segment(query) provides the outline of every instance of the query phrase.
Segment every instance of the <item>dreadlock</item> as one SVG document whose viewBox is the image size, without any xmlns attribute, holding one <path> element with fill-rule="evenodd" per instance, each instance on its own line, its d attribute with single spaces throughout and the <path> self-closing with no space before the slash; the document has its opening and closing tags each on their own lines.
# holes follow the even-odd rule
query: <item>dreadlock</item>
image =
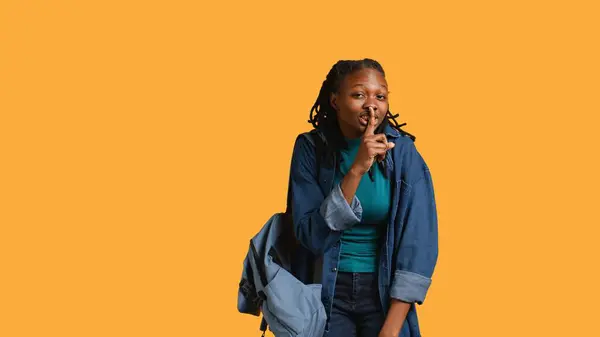
<svg viewBox="0 0 600 337">
<path fill-rule="evenodd" d="M 345 77 L 355 71 L 367 68 L 371 68 L 377 70 L 385 77 L 385 73 L 382 67 L 376 60 L 366 58 L 361 60 L 340 60 L 332 67 L 322 85 L 318 96 L 314 104 L 311 109 L 308 122 L 312 124 L 314 128 L 322 130 L 328 142 L 327 148 L 325 152 L 325 157 L 329 157 L 332 152 L 337 152 L 348 147 L 339 126 L 336 111 L 330 104 L 330 95 L 338 91 L 341 84 Z M 388 110 L 382 123 L 376 128 L 375 133 L 382 133 L 388 123 L 402 134 L 408 136 L 415 142 L 416 137 L 400 128 L 407 123 L 399 124 L 396 119 L 399 115 L 393 114 Z M 387 170 L 383 170 L 383 163 L 378 163 L 387 179 Z M 368 171 L 371 180 L 375 179 L 371 170 Z M 338 160 L 341 156 L 337 156 Z"/>
</svg>

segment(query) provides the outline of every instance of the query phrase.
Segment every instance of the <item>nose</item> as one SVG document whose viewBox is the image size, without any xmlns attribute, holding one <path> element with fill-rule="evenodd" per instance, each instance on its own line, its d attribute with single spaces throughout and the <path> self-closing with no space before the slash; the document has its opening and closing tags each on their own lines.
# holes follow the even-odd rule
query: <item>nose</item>
<svg viewBox="0 0 600 337">
<path fill-rule="evenodd" d="M 369 108 L 373 108 L 374 112 L 377 112 L 378 110 L 377 105 L 374 103 L 368 100 L 367 100 L 363 106 L 364 111 L 369 112 Z"/>
<path fill-rule="evenodd" d="M 364 104 L 363 106 L 364 110 L 368 112 L 370 107 L 373 108 L 374 111 L 377 112 L 377 103 L 376 98 L 372 97 L 368 97 L 364 102 Z"/>
</svg>

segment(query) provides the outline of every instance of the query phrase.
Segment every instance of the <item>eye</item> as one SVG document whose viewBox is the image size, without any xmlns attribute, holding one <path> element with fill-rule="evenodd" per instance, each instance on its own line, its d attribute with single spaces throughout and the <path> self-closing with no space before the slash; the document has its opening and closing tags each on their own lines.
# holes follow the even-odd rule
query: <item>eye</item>
<svg viewBox="0 0 600 337">
<path fill-rule="evenodd" d="M 378 95 L 377 98 L 381 100 L 383 100 L 387 99 L 387 96 L 385 95 Z"/>
<path fill-rule="evenodd" d="M 351 95 L 353 96 L 351 97 L 360 98 L 364 97 L 364 94 L 360 93 L 356 93 Z"/>
</svg>

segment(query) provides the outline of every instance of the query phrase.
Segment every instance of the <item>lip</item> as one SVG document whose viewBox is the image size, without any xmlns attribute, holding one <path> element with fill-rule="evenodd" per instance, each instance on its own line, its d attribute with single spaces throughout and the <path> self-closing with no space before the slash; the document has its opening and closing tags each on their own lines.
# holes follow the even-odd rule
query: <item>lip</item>
<svg viewBox="0 0 600 337">
<path fill-rule="evenodd" d="M 359 119 L 359 123 L 364 126 L 367 126 L 369 122 L 369 115 L 363 115 L 365 114 L 361 115 L 360 115 L 358 119 Z M 376 121 L 376 125 L 378 121 L 378 116 L 375 116 Z"/>
<path fill-rule="evenodd" d="M 368 113 L 364 114 L 364 113 L 358 116 L 359 118 L 366 117 L 368 119 L 370 118 L 370 114 Z M 378 120 L 379 118 L 379 117 L 376 113 L 375 115 L 375 119 Z"/>
<path fill-rule="evenodd" d="M 370 112 L 364 112 L 360 114 L 359 117 L 367 116 L 368 117 L 370 116 Z M 379 116 L 377 112 L 375 112 L 375 117 L 378 118 L 378 116 Z"/>
</svg>

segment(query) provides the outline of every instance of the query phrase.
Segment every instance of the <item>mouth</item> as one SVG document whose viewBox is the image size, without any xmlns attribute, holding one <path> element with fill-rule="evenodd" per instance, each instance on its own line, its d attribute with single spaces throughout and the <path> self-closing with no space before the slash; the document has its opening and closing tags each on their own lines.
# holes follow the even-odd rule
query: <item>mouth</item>
<svg viewBox="0 0 600 337">
<path fill-rule="evenodd" d="M 359 121 L 361 125 L 366 126 L 368 125 L 370 117 L 369 114 L 363 114 L 359 116 Z M 377 114 L 375 117 L 376 122 L 377 124 L 378 118 Z"/>
</svg>

